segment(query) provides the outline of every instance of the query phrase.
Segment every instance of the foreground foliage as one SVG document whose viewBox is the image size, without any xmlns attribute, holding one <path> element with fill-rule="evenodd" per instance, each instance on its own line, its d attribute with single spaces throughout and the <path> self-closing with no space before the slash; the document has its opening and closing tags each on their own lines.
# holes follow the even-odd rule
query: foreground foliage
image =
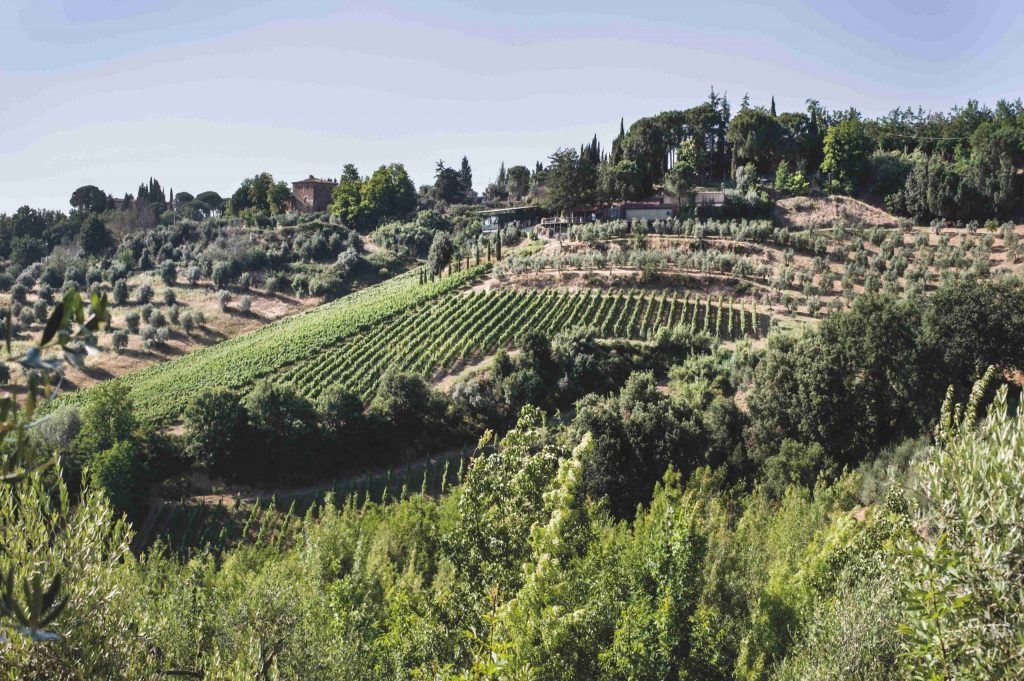
<svg viewBox="0 0 1024 681">
<path fill-rule="evenodd" d="M 790 487 L 778 502 L 758 489 L 747 495 L 723 487 L 721 475 L 701 468 L 687 478 L 672 469 L 631 521 L 617 521 L 580 486 L 594 446 L 590 436 L 564 438 L 533 408 L 524 409 L 518 425 L 496 444 L 489 433 L 461 485 L 439 499 L 415 494 L 382 504 L 351 496 L 307 516 L 295 547 L 242 547 L 216 560 L 204 554 L 182 563 L 154 551 L 137 560 L 125 551 L 128 529 L 112 522 L 106 503 L 89 490 L 76 510 L 35 483 L 27 488 L 21 512 L 0 505 L 0 525 L 26 549 L 51 542 L 45 519 L 57 511 L 75 530 L 29 562 L 61 565 L 75 581 L 59 630 L 67 640 L 41 645 L 19 640 L 0 647 L 9 678 L 147 678 L 159 673 L 201 672 L 213 678 L 404 678 L 410 675 L 461 679 L 682 678 L 834 678 L 903 679 L 1016 677 L 1024 671 L 1020 657 L 1022 548 L 1020 488 L 1024 481 L 1024 417 L 1013 412 L 1003 388 L 978 426 L 973 425 L 985 395 L 978 387 L 966 412 L 947 405 L 935 447 L 919 451 L 910 473 L 893 476 L 883 502 L 865 507 L 857 496 L 865 471 L 850 473 L 832 486 Z"/>
</svg>

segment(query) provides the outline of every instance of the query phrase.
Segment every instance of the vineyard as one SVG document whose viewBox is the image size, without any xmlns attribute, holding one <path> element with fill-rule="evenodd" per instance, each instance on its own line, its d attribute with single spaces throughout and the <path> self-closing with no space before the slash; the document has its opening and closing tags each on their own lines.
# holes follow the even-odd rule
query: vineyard
<svg viewBox="0 0 1024 681">
<path fill-rule="evenodd" d="M 768 318 L 758 313 L 757 306 L 721 296 L 696 296 L 689 293 L 625 291 L 605 292 L 588 289 L 573 291 L 551 289 L 478 292 L 448 295 L 345 338 L 318 353 L 297 362 L 279 375 L 279 382 L 290 384 L 307 397 L 316 398 L 325 387 L 339 384 L 360 395 L 365 401 L 373 396 L 380 377 L 391 368 L 431 378 L 442 376 L 471 360 L 493 353 L 527 331 L 542 331 L 549 334 L 572 328 L 591 328 L 598 337 L 648 340 L 660 331 L 679 327 L 726 340 L 766 334 Z"/>
<path fill-rule="evenodd" d="M 139 415 L 149 421 L 169 421 L 179 417 L 185 406 L 198 392 L 207 387 L 243 387 L 292 365 L 338 341 L 395 318 L 401 312 L 458 289 L 481 276 L 489 266 L 482 264 L 427 283 L 419 283 L 420 271 L 413 271 L 298 315 L 281 320 L 244 335 L 202 349 L 176 359 L 118 378 L 129 386 Z M 64 398 L 70 401 L 80 400 L 83 393 L 79 391 Z"/>
</svg>

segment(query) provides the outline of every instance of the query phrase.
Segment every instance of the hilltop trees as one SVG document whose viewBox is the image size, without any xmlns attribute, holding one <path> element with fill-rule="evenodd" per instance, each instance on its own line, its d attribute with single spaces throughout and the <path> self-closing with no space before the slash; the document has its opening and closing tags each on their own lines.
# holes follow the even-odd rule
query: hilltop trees
<svg viewBox="0 0 1024 681">
<path fill-rule="evenodd" d="M 435 171 L 435 182 L 432 188 L 433 195 L 436 200 L 449 204 L 457 204 L 469 202 L 475 195 L 472 184 L 472 171 L 467 157 L 463 156 L 459 169 L 447 167 L 443 161 L 437 161 Z M 500 191 L 505 191 L 505 180 L 501 177 L 504 173 L 504 166 L 502 166 L 495 188 Z"/>
<path fill-rule="evenodd" d="M 436 165 L 435 176 L 435 181 L 433 189 L 434 195 L 437 200 L 450 204 L 460 203 L 465 195 L 465 191 L 459 171 L 446 166 L 443 161 L 438 161 Z"/>
<path fill-rule="evenodd" d="M 526 196 L 529 192 L 530 188 L 530 172 L 528 168 L 522 165 L 515 165 L 508 168 L 507 173 L 507 182 L 506 187 L 509 197 L 513 199 L 519 199 Z"/>
<path fill-rule="evenodd" d="M 216 191 L 204 191 L 196 196 L 196 201 L 202 204 L 208 214 L 222 211 L 224 207 L 224 200 Z"/>
<path fill-rule="evenodd" d="M 668 149 L 665 140 L 664 130 L 655 118 L 643 118 L 634 123 L 621 141 L 619 147 L 623 159 L 631 161 L 635 164 L 640 194 L 647 195 L 653 190 L 653 186 L 663 178 L 666 169 Z"/>
<path fill-rule="evenodd" d="M 858 116 L 851 115 L 829 128 L 824 140 L 824 159 L 821 166 L 821 172 L 828 175 L 833 186 L 838 191 L 849 194 L 857 192 L 863 186 L 868 167 L 868 160 L 873 149 L 873 144 L 863 123 Z"/>
<path fill-rule="evenodd" d="M 416 210 L 416 190 L 403 165 L 395 163 L 381 166 L 368 178 L 361 178 L 356 167 L 351 164 L 345 165 L 340 179 L 332 194 L 331 213 L 353 228 L 367 231 L 386 221 L 408 218 Z"/>
<path fill-rule="evenodd" d="M 733 167 L 737 168 L 748 163 L 752 163 L 758 172 L 764 174 L 774 169 L 783 139 L 783 130 L 776 118 L 760 107 L 748 107 L 741 110 L 730 122 L 727 135 L 727 139 L 733 150 Z"/>
<path fill-rule="evenodd" d="M 575 148 L 558 149 L 549 157 L 551 161 L 547 169 L 545 204 L 553 210 L 564 213 L 571 213 L 592 204 L 595 198 L 597 167 L 588 159 L 581 158 Z"/>
<path fill-rule="evenodd" d="M 72 194 L 70 200 L 70 205 L 74 208 L 88 212 L 97 213 L 101 212 L 108 207 L 108 197 L 104 192 L 94 185 L 85 185 L 75 190 Z"/>
<path fill-rule="evenodd" d="M 367 214 L 377 224 L 391 220 L 408 217 L 416 209 L 416 190 L 403 165 L 399 163 L 392 163 L 378 168 L 364 184 L 361 190 L 362 203 Z"/>
<path fill-rule="evenodd" d="M 361 197 L 363 181 L 356 166 L 352 164 L 346 164 L 343 169 L 337 185 L 332 192 L 332 202 L 330 208 L 332 214 L 346 224 L 355 227 L 362 226 L 363 222 L 362 195 Z"/>
</svg>

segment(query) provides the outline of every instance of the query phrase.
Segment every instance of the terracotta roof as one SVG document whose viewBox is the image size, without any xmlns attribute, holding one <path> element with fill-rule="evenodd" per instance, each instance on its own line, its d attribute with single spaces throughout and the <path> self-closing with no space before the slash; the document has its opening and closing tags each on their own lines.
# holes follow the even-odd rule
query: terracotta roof
<svg viewBox="0 0 1024 681">
<path fill-rule="evenodd" d="M 334 185 L 338 183 L 335 180 L 331 179 L 325 179 L 315 178 L 312 174 L 309 178 L 303 179 L 292 183 L 293 185 L 308 184 L 327 184 Z"/>
</svg>

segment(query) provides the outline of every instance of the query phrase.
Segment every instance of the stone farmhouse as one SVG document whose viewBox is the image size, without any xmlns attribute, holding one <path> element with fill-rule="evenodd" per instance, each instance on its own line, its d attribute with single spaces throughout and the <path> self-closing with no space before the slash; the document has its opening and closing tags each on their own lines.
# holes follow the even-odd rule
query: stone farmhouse
<svg viewBox="0 0 1024 681">
<path fill-rule="evenodd" d="M 331 203 L 333 189 L 338 183 L 332 179 L 321 179 L 310 175 L 309 177 L 292 183 L 292 195 L 289 199 L 287 209 L 304 213 L 326 211 Z"/>
</svg>

